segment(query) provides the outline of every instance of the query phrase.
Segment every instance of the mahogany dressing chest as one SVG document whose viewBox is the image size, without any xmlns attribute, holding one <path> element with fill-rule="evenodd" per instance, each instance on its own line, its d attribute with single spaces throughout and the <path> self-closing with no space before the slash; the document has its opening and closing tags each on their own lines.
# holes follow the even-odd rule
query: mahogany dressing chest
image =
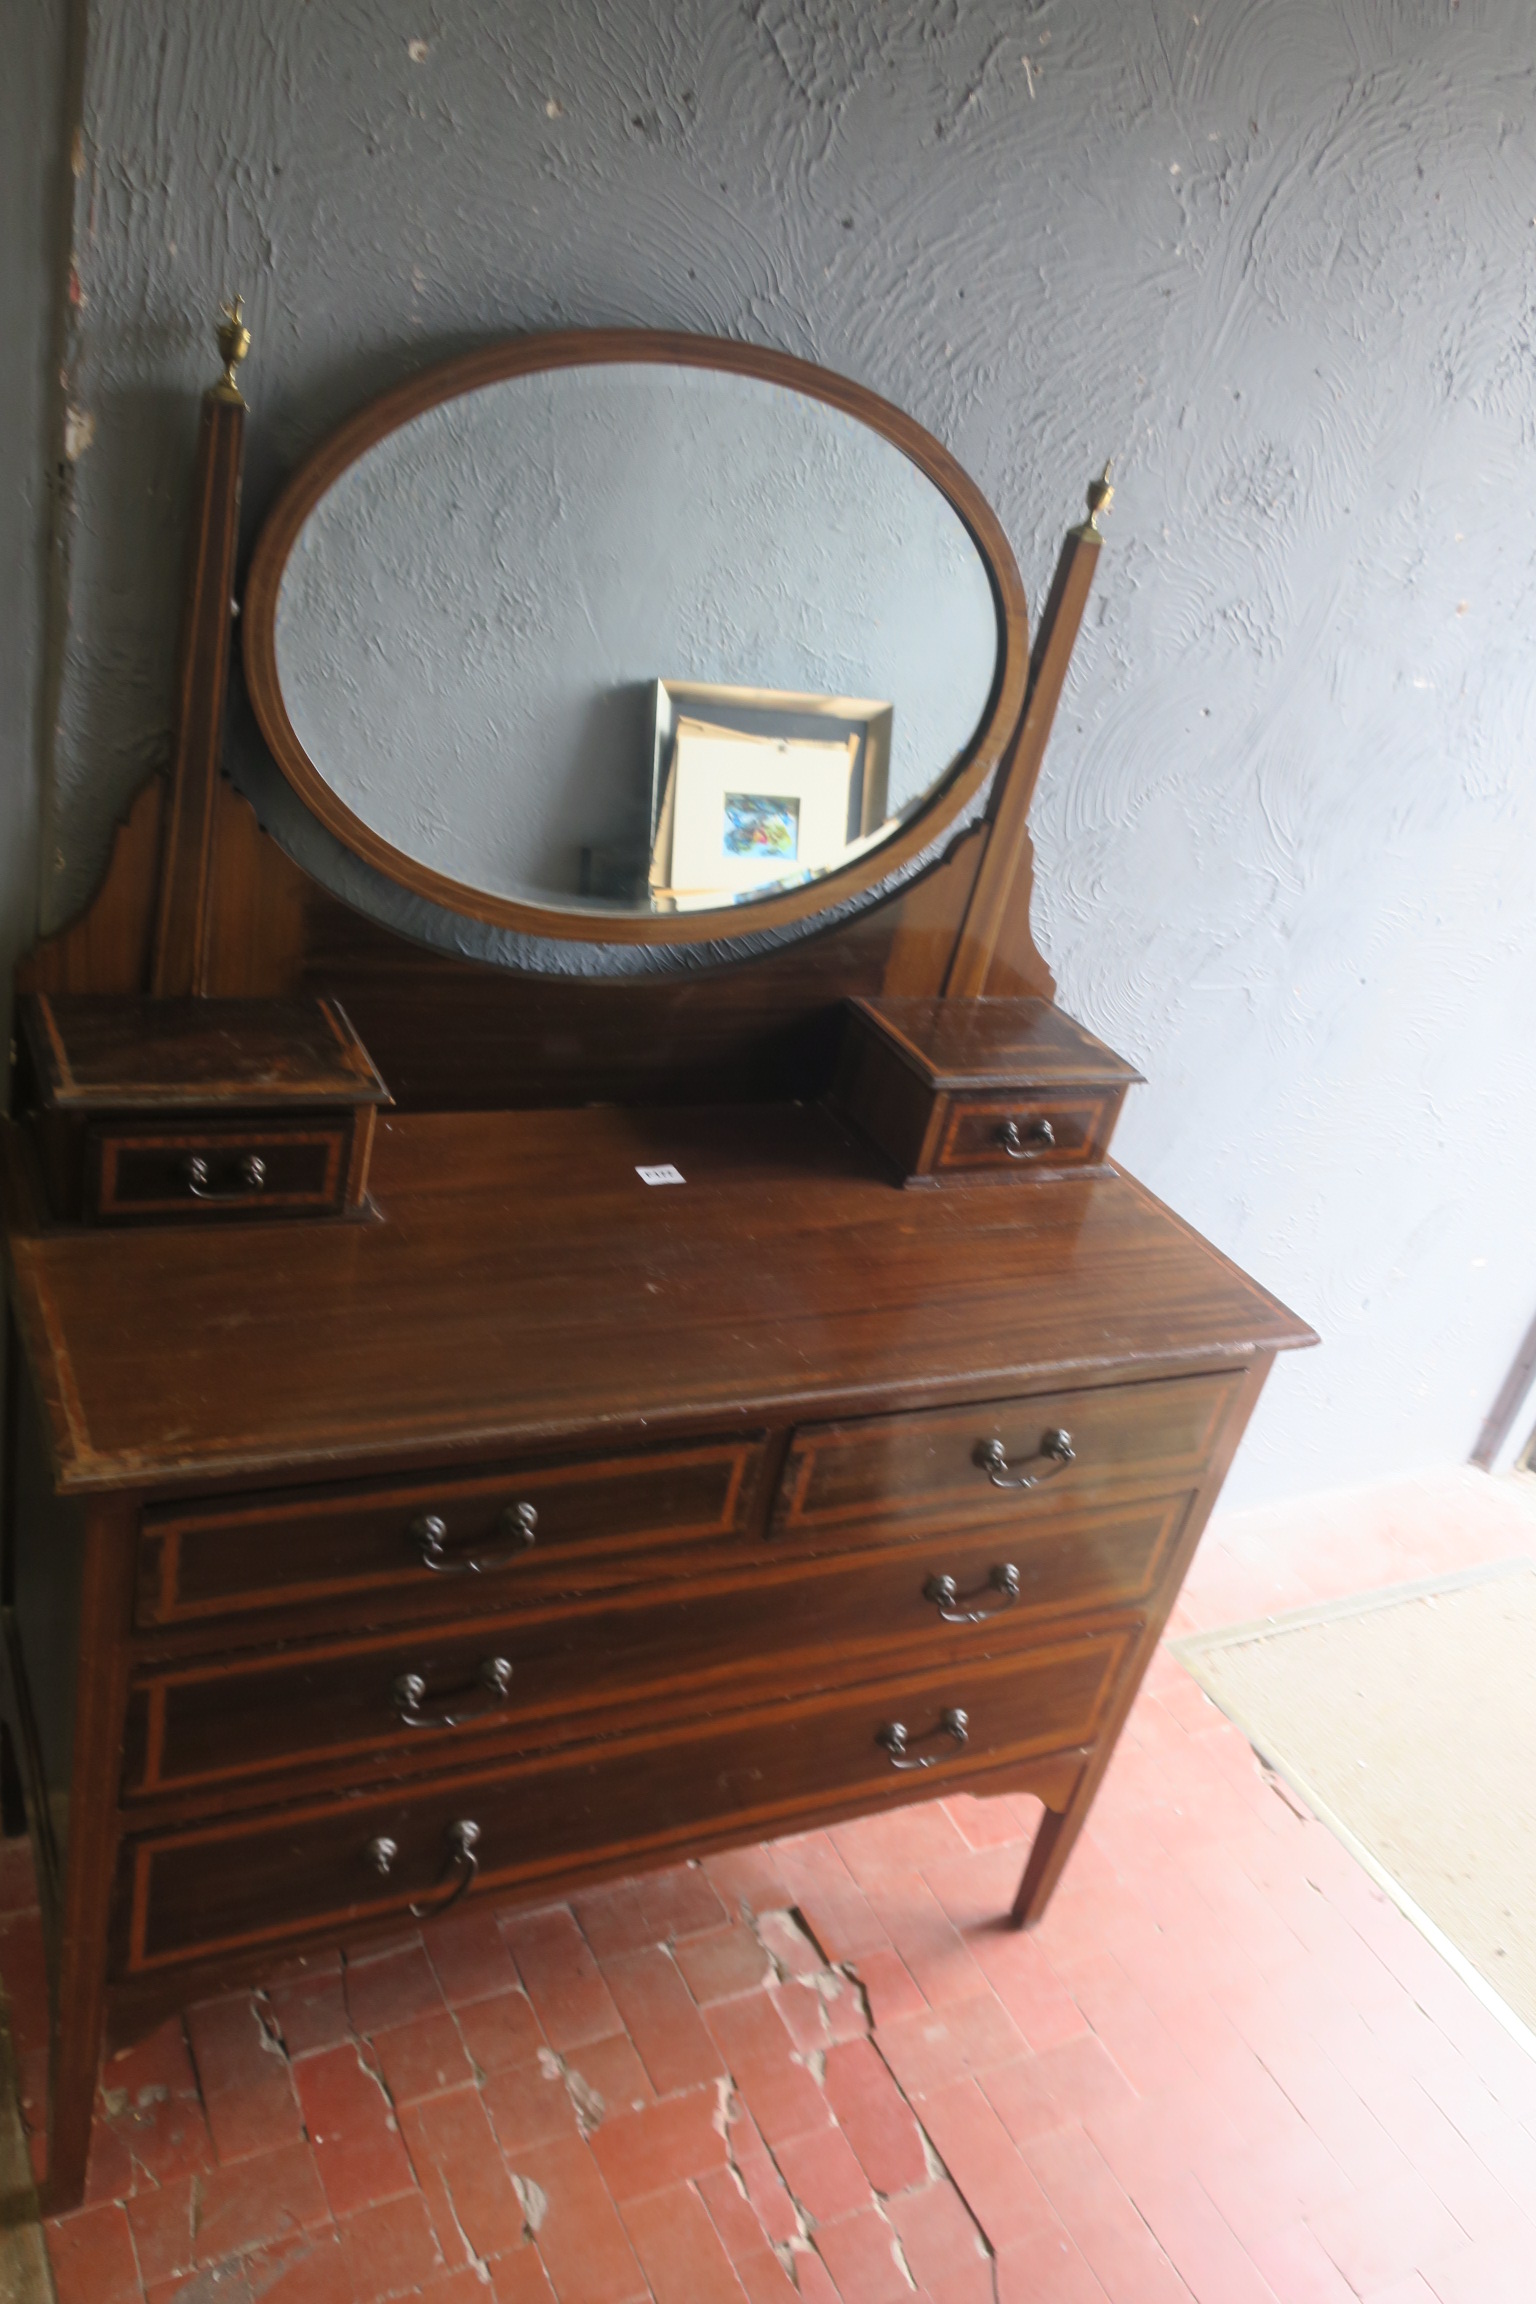
<svg viewBox="0 0 1536 2304">
<path fill-rule="evenodd" d="M 11 1315 L 4 1590 L 5 1718 L 39 1862 L 55 1999 L 49 2201 L 80 2198 L 99 2053 L 192 1996 L 297 1952 L 393 1929 L 465 1899 L 550 1899 L 580 1882 L 949 1791 L 1027 1790 L 1044 1808 L 1014 1919 L 1041 1913 L 1071 1849 L 1273 1357 L 1311 1332 L 1111 1162 L 1111 1130 L 1134 1069 L 1061 1014 L 1029 929 L 1028 803 L 1100 545 L 1093 516 L 1068 536 L 1032 649 L 1014 560 L 986 501 L 933 439 L 862 389 L 778 355 L 686 337 L 572 334 L 493 347 L 399 385 L 321 446 L 271 508 L 240 590 L 245 664 L 236 725 L 328 839 L 371 877 L 343 892 L 269 833 L 224 771 L 247 341 L 232 316 L 203 417 L 170 770 L 139 794 L 89 911 L 23 962 L 12 1100 L 0 1160 Z M 677 389 L 694 457 L 711 422 L 793 421 L 814 457 L 868 459 L 855 525 L 880 477 L 889 568 L 843 537 L 831 598 L 903 580 L 939 635 L 950 582 L 982 610 L 987 650 L 967 723 L 873 837 L 857 828 L 829 863 L 691 901 L 645 893 L 666 798 L 630 823 L 631 895 L 594 901 L 446 870 L 440 848 L 409 854 L 350 769 L 331 783 L 291 588 L 337 561 L 327 511 L 390 455 L 508 394 L 651 392 Z M 688 632 L 662 631 L 649 670 L 754 686 L 732 739 L 778 750 L 725 755 L 729 854 L 806 824 L 832 745 L 800 749 L 809 694 L 847 681 L 778 674 L 788 717 L 763 731 L 764 658 L 678 662 Z M 892 657 L 893 749 L 929 708 Z M 858 595 L 877 649 L 902 603 Z M 794 490 L 759 559 L 791 545 Z M 671 548 L 684 596 L 692 525 Z M 693 806 L 680 753 L 670 807 Z"/>
</svg>

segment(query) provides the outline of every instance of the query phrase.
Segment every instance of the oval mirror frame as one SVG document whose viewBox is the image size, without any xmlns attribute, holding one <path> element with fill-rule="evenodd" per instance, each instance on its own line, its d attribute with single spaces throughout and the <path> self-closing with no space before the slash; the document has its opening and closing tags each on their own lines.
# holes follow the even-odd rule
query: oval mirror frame
<svg viewBox="0 0 1536 2304">
<path fill-rule="evenodd" d="M 263 739 L 284 776 L 310 813 L 356 857 L 418 898 L 491 927 L 565 941 L 663 945 L 712 944 L 811 919 L 890 882 L 926 850 L 984 786 L 1010 749 L 1026 698 L 1029 663 L 1027 612 L 1021 574 L 1000 524 L 979 489 L 941 443 L 908 416 L 863 386 L 793 356 L 734 341 L 668 331 L 570 330 L 503 341 L 427 368 L 369 402 L 320 444 L 289 478 L 262 525 L 247 574 L 241 610 L 243 663 L 247 689 Z M 814 880 L 728 906 L 676 912 L 576 911 L 479 889 L 441 873 L 383 838 L 341 799 L 303 745 L 290 719 L 277 670 L 277 618 L 284 573 L 307 519 L 343 474 L 389 435 L 435 407 L 508 379 L 550 370 L 623 363 L 686 366 L 740 374 L 805 395 L 853 417 L 896 447 L 940 491 L 965 528 L 987 573 L 997 617 L 998 641 L 993 683 L 983 715 L 951 770 L 886 840 Z"/>
</svg>

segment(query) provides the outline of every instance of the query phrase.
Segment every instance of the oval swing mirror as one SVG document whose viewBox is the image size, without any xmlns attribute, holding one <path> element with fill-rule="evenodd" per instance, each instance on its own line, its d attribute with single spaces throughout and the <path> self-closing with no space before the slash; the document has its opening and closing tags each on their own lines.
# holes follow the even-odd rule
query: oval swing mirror
<svg viewBox="0 0 1536 2304">
<path fill-rule="evenodd" d="M 261 531 L 245 595 L 247 685 L 267 746 L 307 807 L 353 853 L 412 893 L 491 926 L 613 943 L 689 943 L 804 919 L 900 875 L 979 791 L 1002 755 L 1022 704 L 1028 659 L 1023 591 L 1012 555 L 987 504 L 939 442 L 864 389 L 789 357 L 711 340 L 649 333 L 569 334 L 500 345 L 417 376 L 361 411 L 295 473 Z"/>
</svg>

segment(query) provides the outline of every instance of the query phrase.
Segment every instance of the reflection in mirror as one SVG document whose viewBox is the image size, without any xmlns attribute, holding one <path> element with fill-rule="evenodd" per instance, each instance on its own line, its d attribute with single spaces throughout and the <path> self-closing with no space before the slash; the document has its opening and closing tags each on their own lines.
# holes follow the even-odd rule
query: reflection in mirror
<svg viewBox="0 0 1536 2304">
<path fill-rule="evenodd" d="M 661 681 L 655 691 L 649 896 L 656 909 L 703 909 L 800 884 L 845 862 L 885 835 L 892 707 L 873 701 Z"/>
<path fill-rule="evenodd" d="M 730 907 L 828 873 L 892 836 L 952 774 L 986 715 L 999 669 L 999 612 L 985 561 L 950 500 L 891 440 L 826 401 L 756 376 L 682 364 L 622 362 L 520 373 L 439 403 L 396 427 L 347 466 L 308 512 L 281 575 L 273 645 L 284 707 L 304 755 L 340 802 L 390 849 L 471 889 L 571 913 L 630 914 Z"/>
</svg>

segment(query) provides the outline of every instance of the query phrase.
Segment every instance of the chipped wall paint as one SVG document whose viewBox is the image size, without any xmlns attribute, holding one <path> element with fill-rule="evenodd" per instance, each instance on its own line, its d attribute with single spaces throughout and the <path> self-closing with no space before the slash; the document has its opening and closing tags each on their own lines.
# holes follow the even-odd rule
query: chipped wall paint
<svg viewBox="0 0 1536 2304">
<path fill-rule="evenodd" d="M 1069 1007 L 1145 1067 L 1118 1139 L 1130 1166 L 1324 1330 L 1326 1346 L 1279 1369 L 1228 1494 L 1269 1497 L 1464 1456 L 1536 1302 L 1532 1135 L 1536 386 L 1536 27 L 1527 0 L 881 0 L 371 1 L 367 9 L 285 0 L 92 0 L 75 256 L 81 288 L 68 392 L 97 430 L 75 473 L 70 645 L 50 802 L 61 865 L 47 893 L 55 917 L 89 885 L 115 809 L 163 751 L 190 448 L 215 298 L 242 287 L 253 323 L 251 517 L 295 458 L 358 401 L 419 363 L 519 327 L 630 322 L 726 332 L 824 361 L 902 404 L 957 452 L 999 509 L 1037 600 L 1085 479 L 1113 449 L 1120 483 L 1106 554 L 1036 806 L 1039 931 Z"/>
</svg>

